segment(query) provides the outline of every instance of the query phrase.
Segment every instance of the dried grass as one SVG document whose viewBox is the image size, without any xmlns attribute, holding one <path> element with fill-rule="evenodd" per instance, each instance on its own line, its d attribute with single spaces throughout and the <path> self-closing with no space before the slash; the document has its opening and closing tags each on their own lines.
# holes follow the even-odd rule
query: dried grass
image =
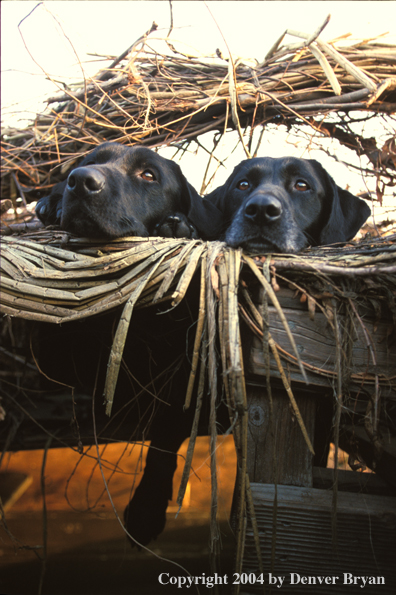
<svg viewBox="0 0 396 595">
<path fill-rule="evenodd" d="M 377 39 L 342 47 L 340 40 L 332 44 L 321 42 L 316 32 L 312 35 L 290 30 L 285 32 L 261 63 L 232 59 L 228 56 L 209 57 L 182 55 L 169 42 L 163 55 L 151 47 L 151 29 L 109 66 L 92 78 L 70 85 L 68 90 L 47 99 L 49 109 L 24 130 L 2 129 L 2 146 L 1 194 L 3 198 L 13 198 L 19 193 L 29 202 L 40 192 L 47 191 L 57 182 L 64 179 L 79 158 L 104 140 L 158 147 L 171 144 L 181 151 L 207 131 L 216 131 L 221 135 L 232 129 L 238 130 L 247 157 L 256 155 L 261 141 L 253 148 L 253 130 L 259 126 L 264 130 L 271 123 L 300 127 L 306 123 L 319 138 L 334 138 L 360 155 L 368 156 L 378 178 L 377 195 L 381 199 L 381 184 L 395 185 L 396 155 L 394 129 L 380 147 L 375 138 L 364 138 L 353 129 L 352 113 L 357 111 L 360 121 L 368 121 L 374 117 L 388 117 L 391 125 L 396 106 L 396 48 Z M 297 38 L 297 43 L 281 45 L 286 33 Z M 251 132 L 245 137 L 241 128 L 249 128 Z"/>
<path fill-rule="evenodd" d="M 387 236 L 374 242 L 370 240 L 345 248 L 319 248 L 297 255 L 281 255 L 255 258 L 227 247 L 220 242 L 204 243 L 198 240 L 123 238 L 109 244 L 85 241 L 66 234 L 46 230 L 27 235 L 3 237 L 2 242 L 2 291 L 0 305 L 2 313 L 10 316 L 59 324 L 91 316 L 121 306 L 123 310 L 113 346 L 106 385 L 107 409 L 110 413 L 125 341 L 133 309 L 168 300 L 173 308 L 182 300 L 197 269 L 204 267 L 206 284 L 202 290 L 197 338 L 194 348 L 194 359 L 186 404 L 188 406 L 197 369 L 203 333 L 207 333 L 209 344 L 213 346 L 217 334 L 220 340 L 223 369 L 228 371 L 224 377 L 225 391 L 232 414 L 243 417 L 246 406 L 243 365 L 239 333 L 239 312 L 255 333 L 261 337 L 266 326 L 239 277 L 241 270 L 250 271 L 263 287 L 268 298 L 278 313 L 290 342 L 291 351 L 287 352 L 274 342 L 269 331 L 268 341 L 285 387 L 307 441 L 304 425 L 299 416 L 281 361 L 298 366 L 302 379 L 306 379 L 306 372 L 333 377 L 337 371 L 318 369 L 302 362 L 287 321 L 272 286 L 276 288 L 279 282 L 292 284 L 308 302 L 309 315 L 313 317 L 316 308 L 321 308 L 335 332 L 334 316 L 326 305 L 330 298 L 350 305 L 361 326 L 365 327 L 354 304 L 365 302 L 379 311 L 386 305 L 396 321 L 395 293 L 396 249 L 395 236 Z M 378 382 L 394 382 L 390 379 L 366 373 L 362 376 L 354 375 L 354 382 L 374 384 L 379 396 Z M 271 269 L 272 285 L 266 278 L 261 269 L 263 265 Z M 217 328 L 214 299 L 219 303 L 220 322 Z M 215 370 L 209 384 L 216 388 Z M 366 332 L 368 346 L 374 358 L 369 336 Z"/>
<path fill-rule="evenodd" d="M 255 519 L 247 472 L 247 405 L 243 359 L 239 328 L 241 317 L 259 337 L 268 328 L 268 344 L 275 358 L 275 363 L 308 446 L 312 449 L 284 367 L 294 365 L 304 379 L 305 373 L 327 375 L 330 381 L 338 378 L 338 395 L 341 400 L 346 377 L 362 388 L 367 387 L 372 395 L 367 406 L 367 430 L 379 450 L 379 412 L 382 387 L 396 389 L 396 377 L 382 376 L 378 373 L 353 375 L 353 362 L 344 363 L 348 345 L 341 342 L 337 311 L 342 304 L 351 304 L 350 313 L 365 328 L 353 303 L 378 301 L 378 307 L 387 306 L 396 321 L 396 235 L 343 248 L 320 248 L 299 254 L 253 257 L 230 248 L 219 242 L 204 243 L 198 240 L 178 240 L 155 238 L 122 238 L 110 244 L 85 241 L 61 232 L 47 230 L 19 236 L 2 237 L 2 289 L 0 311 L 7 316 L 58 323 L 84 318 L 122 305 L 122 310 L 109 361 L 105 392 L 106 412 L 110 415 L 126 337 L 134 309 L 167 300 L 173 308 L 182 300 L 194 274 L 201 268 L 201 292 L 199 318 L 186 405 L 189 406 L 191 392 L 198 381 L 198 399 L 186 466 L 178 498 L 181 507 L 190 469 L 199 420 L 206 373 L 210 389 L 210 417 L 212 488 L 211 524 L 213 569 L 219 552 L 219 536 L 217 526 L 216 431 L 216 410 L 218 403 L 217 365 L 215 345 L 218 339 L 222 361 L 224 392 L 230 414 L 230 430 L 234 435 L 238 460 L 238 512 L 236 569 L 242 568 L 246 516 Z M 337 370 L 314 369 L 301 359 L 285 316 L 273 288 L 288 282 L 310 300 L 310 316 L 317 307 L 326 314 L 337 344 Z M 290 339 L 290 350 L 282 349 L 272 338 L 268 315 L 258 311 L 249 294 L 249 286 L 253 278 L 263 286 L 268 300 L 275 308 Z M 367 333 L 367 349 L 375 356 L 372 341 Z M 331 308 L 326 307 L 329 297 L 333 300 Z"/>
</svg>

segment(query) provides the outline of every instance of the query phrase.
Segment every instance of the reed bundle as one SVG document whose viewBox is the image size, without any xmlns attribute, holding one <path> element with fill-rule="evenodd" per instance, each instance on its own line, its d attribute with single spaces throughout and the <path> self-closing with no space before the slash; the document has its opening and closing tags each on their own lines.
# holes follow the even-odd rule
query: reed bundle
<svg viewBox="0 0 396 595">
<path fill-rule="evenodd" d="M 235 402 L 232 409 L 243 410 L 244 380 L 240 379 L 242 360 L 239 333 L 239 314 L 255 333 L 261 336 L 266 325 L 253 303 L 246 288 L 246 271 L 261 284 L 281 319 L 290 341 L 291 353 L 282 352 L 280 358 L 297 365 L 303 378 L 306 371 L 332 377 L 333 371 L 314 370 L 302 362 L 275 292 L 279 283 L 290 285 L 304 296 L 311 317 L 319 307 L 329 318 L 329 323 L 333 325 L 332 314 L 320 305 L 331 298 L 341 303 L 355 302 L 360 306 L 367 304 L 376 311 L 377 317 L 386 312 L 396 321 L 396 235 L 384 237 L 375 241 L 367 240 L 349 247 L 312 249 L 297 255 L 273 255 L 254 258 L 240 251 L 236 251 L 219 242 L 205 243 L 199 240 L 122 238 L 109 244 L 78 239 L 66 233 L 45 230 L 19 236 L 2 237 L 1 288 L 0 311 L 9 316 L 58 324 L 91 316 L 122 306 L 123 310 L 113 348 L 114 358 L 110 363 L 107 388 L 112 400 L 126 336 L 134 308 L 170 301 L 173 308 L 183 299 L 196 270 L 202 269 L 201 289 L 205 294 L 201 301 L 200 317 L 212 315 L 210 330 L 212 337 L 220 336 L 223 358 L 227 352 L 232 361 L 223 361 L 224 369 L 235 371 Z M 366 373 L 354 381 L 374 383 L 375 378 Z M 219 303 L 218 328 L 214 313 L 214 299 Z M 263 267 L 270 271 L 271 280 L 263 274 Z M 394 383 L 390 378 L 382 378 L 385 383 Z M 200 336 L 195 351 L 198 358 Z M 203 318 L 197 326 L 203 330 Z M 230 333 L 221 337 L 222 332 Z"/>
<path fill-rule="evenodd" d="M 2 258 L 1 262 L 2 288 L 1 306 L 4 312 L 12 316 L 57 323 L 87 317 L 123 304 L 138 287 L 143 286 L 136 302 L 139 306 L 153 304 L 163 300 L 170 300 L 175 307 L 183 298 L 193 275 L 211 246 L 221 246 L 221 254 L 230 254 L 234 251 L 220 242 L 205 243 L 199 240 L 130 237 L 113 240 L 109 243 L 77 238 L 67 232 L 43 229 L 38 231 L 2 237 Z M 323 247 L 311 249 L 296 255 L 286 254 L 270 255 L 270 263 L 279 277 L 281 270 L 285 280 L 294 276 L 305 277 L 305 285 L 310 278 L 322 279 L 325 274 L 353 282 L 379 276 L 385 279 L 390 292 L 394 291 L 394 275 L 396 271 L 396 234 L 380 238 L 364 240 L 341 248 Z M 335 295 L 342 297 L 343 289 L 334 285 Z M 266 261 L 268 257 L 255 257 L 254 262 Z M 247 263 L 249 257 L 242 253 L 242 263 Z M 389 301 L 388 306 L 394 309 L 393 303 Z"/>
<path fill-rule="evenodd" d="M 162 53 L 150 45 L 155 26 L 97 75 L 71 85 L 59 94 L 47 98 L 48 107 L 26 130 L 2 129 L 1 198 L 12 198 L 18 191 L 28 202 L 64 178 L 79 158 L 104 140 L 157 147 L 172 144 L 181 149 L 207 131 L 217 131 L 220 135 L 229 130 L 238 130 L 246 155 L 254 156 L 259 146 L 253 147 L 253 130 L 260 125 L 263 131 L 268 124 L 284 124 L 288 127 L 307 125 L 320 137 L 331 137 L 370 160 L 377 176 L 385 176 L 386 184 L 395 183 L 396 155 L 394 130 L 380 147 L 376 138 L 365 138 L 354 129 L 350 113 L 358 112 L 357 121 L 367 121 L 377 115 L 391 119 L 396 107 L 396 48 L 378 40 L 363 41 L 354 45 L 344 46 L 319 40 L 318 31 L 311 35 L 291 30 L 285 32 L 262 61 L 233 60 L 231 56 L 204 57 L 182 54 L 167 40 L 167 53 Z M 297 43 L 281 45 L 287 33 L 298 39 Z"/>
<path fill-rule="evenodd" d="M 204 393 L 203 388 L 206 374 L 210 390 L 210 418 L 212 485 L 211 528 L 213 557 L 218 551 L 216 461 L 216 409 L 218 405 L 217 360 L 214 346 L 218 340 L 222 369 L 227 371 L 222 377 L 238 458 L 239 507 L 237 532 L 239 569 L 242 560 L 245 511 L 254 519 L 247 469 L 247 409 L 243 349 L 240 337 L 241 318 L 260 338 L 266 332 L 267 358 L 271 352 L 295 415 L 311 451 L 312 447 L 285 371 L 292 364 L 300 372 L 302 381 L 309 374 L 327 374 L 330 383 L 345 377 L 342 349 L 337 349 L 337 370 L 314 369 L 301 359 L 287 320 L 277 297 L 278 284 L 289 284 L 306 299 L 309 316 L 314 315 L 316 307 L 325 313 L 339 345 L 337 313 L 341 305 L 352 304 L 351 314 L 365 327 L 356 310 L 364 304 L 375 305 L 378 314 L 385 310 L 396 320 L 396 234 L 374 241 L 368 240 L 342 248 L 319 248 L 296 255 L 271 255 L 254 257 L 216 242 L 154 238 L 122 238 L 107 244 L 78 239 L 66 233 L 47 230 L 2 238 L 1 285 L 0 311 L 7 316 L 57 323 L 88 317 L 121 306 L 122 310 L 109 360 L 105 389 L 106 411 L 110 416 L 126 337 L 134 309 L 167 300 L 173 308 L 182 300 L 194 275 L 200 274 L 201 283 L 199 314 L 185 406 L 189 408 L 193 389 L 197 384 L 198 400 L 178 501 L 181 507 L 189 475 Z M 367 347 L 373 358 L 374 372 L 352 376 L 350 368 L 346 373 L 361 390 L 367 386 L 372 396 L 367 406 L 367 431 L 379 449 L 378 431 L 381 388 L 396 390 L 396 377 L 381 376 L 376 367 L 374 343 L 368 338 Z M 269 302 L 275 308 L 289 339 L 289 350 L 283 349 L 274 341 L 269 317 L 253 303 L 250 291 L 251 284 L 260 283 Z"/>
</svg>

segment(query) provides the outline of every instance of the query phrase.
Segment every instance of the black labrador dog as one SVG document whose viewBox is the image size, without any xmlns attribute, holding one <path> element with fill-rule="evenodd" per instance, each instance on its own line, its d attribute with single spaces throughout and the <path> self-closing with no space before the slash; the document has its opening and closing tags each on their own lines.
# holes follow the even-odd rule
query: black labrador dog
<svg viewBox="0 0 396 595">
<path fill-rule="evenodd" d="M 59 225 L 63 229 L 79 236 L 94 238 L 114 238 L 126 236 L 146 236 L 156 235 L 171 237 L 201 238 L 207 240 L 218 238 L 222 216 L 213 204 L 201 197 L 186 179 L 178 165 L 147 148 L 139 146 L 128 147 L 114 142 L 106 142 L 94 149 L 69 175 L 67 179 L 54 187 L 51 194 L 40 199 L 36 207 L 37 216 L 46 225 Z"/>
<path fill-rule="evenodd" d="M 37 215 L 45 225 L 56 225 L 76 235 L 93 238 L 115 238 L 125 236 L 152 236 L 199 238 L 206 240 L 217 239 L 221 231 L 222 214 L 213 203 L 201 197 L 188 182 L 177 164 L 144 147 L 137 146 L 127 147 L 117 143 L 103 143 L 92 151 L 68 176 L 67 180 L 56 185 L 50 195 L 39 199 L 36 208 Z M 192 312 L 197 310 L 193 300 L 183 308 L 178 307 L 177 325 L 170 312 L 156 318 L 155 329 L 144 344 L 149 345 L 149 353 L 136 345 L 152 324 L 150 317 L 139 313 L 138 319 L 143 323 L 137 335 L 133 331 L 129 331 L 123 359 L 127 368 L 137 373 L 139 387 L 135 392 L 141 392 L 141 387 L 149 386 L 145 401 L 152 401 L 154 378 L 162 378 L 163 385 L 156 388 L 165 404 L 159 407 L 154 419 L 144 475 L 124 514 L 127 530 L 140 545 L 146 545 L 162 531 L 165 524 L 168 502 L 172 497 L 172 478 L 177 465 L 177 452 L 184 439 L 188 437 L 192 422 L 193 407 L 184 415 L 183 406 L 190 370 L 188 355 L 186 351 L 186 338 L 197 318 L 192 319 Z M 52 376 L 59 365 L 58 376 L 67 384 L 79 387 L 88 395 L 93 385 L 103 387 L 105 366 L 101 365 L 98 379 L 95 372 L 101 349 L 108 345 L 112 322 L 103 316 L 100 326 L 93 320 L 94 331 L 89 323 L 64 325 L 64 336 L 60 337 L 58 328 L 48 328 L 40 350 Z M 130 394 L 129 380 L 123 384 L 118 381 L 116 401 L 122 403 Z M 175 361 L 179 361 L 177 375 L 170 391 L 170 382 L 164 380 L 164 375 L 175 369 Z M 64 348 L 65 355 L 56 356 L 60 346 Z"/>
<path fill-rule="evenodd" d="M 365 201 L 340 188 L 317 160 L 290 157 L 278 158 L 263 157 L 242 161 L 223 185 L 207 196 L 223 212 L 224 218 L 221 237 L 233 248 L 241 247 L 252 252 L 276 252 L 295 253 L 309 246 L 316 246 L 348 241 L 353 238 L 369 216 L 371 211 Z"/>
</svg>

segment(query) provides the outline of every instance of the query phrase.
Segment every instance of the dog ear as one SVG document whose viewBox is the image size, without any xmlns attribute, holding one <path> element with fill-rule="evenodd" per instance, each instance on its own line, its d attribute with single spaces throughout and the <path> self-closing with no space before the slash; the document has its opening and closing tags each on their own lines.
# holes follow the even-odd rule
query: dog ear
<svg viewBox="0 0 396 595">
<path fill-rule="evenodd" d="M 37 203 L 35 211 L 38 217 L 44 225 L 60 225 L 61 221 L 63 193 L 67 182 L 63 182 L 59 183 L 54 186 L 50 195 L 40 198 Z"/>
<path fill-rule="evenodd" d="M 182 205 L 181 212 L 187 215 L 189 220 L 196 229 L 200 238 L 204 240 L 217 240 L 221 232 L 223 216 L 222 212 L 209 200 L 205 197 L 202 197 L 186 179 L 179 167 L 179 179 L 181 183 L 181 203 Z"/>
<path fill-rule="evenodd" d="M 208 198 L 200 196 L 193 186 L 186 181 L 190 200 L 190 207 L 188 213 L 188 218 L 197 230 L 200 238 L 210 241 L 219 239 L 222 229 L 223 214 Z"/>
<path fill-rule="evenodd" d="M 351 240 L 356 234 L 371 214 L 371 209 L 364 200 L 337 186 L 335 182 L 319 163 L 320 167 L 325 178 L 326 193 L 325 198 L 325 211 L 327 214 L 327 220 L 323 226 L 319 236 L 319 244 L 323 245 L 340 242 L 345 242 Z"/>
<path fill-rule="evenodd" d="M 225 202 L 226 191 L 227 187 L 227 183 L 226 183 L 216 188 L 208 194 L 205 195 L 208 201 L 222 211 L 225 211 L 226 206 Z"/>
</svg>

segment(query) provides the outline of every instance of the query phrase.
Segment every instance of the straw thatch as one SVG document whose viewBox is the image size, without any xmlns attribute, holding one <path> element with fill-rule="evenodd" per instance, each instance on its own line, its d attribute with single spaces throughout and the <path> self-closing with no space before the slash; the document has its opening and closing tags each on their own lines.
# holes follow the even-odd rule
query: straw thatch
<svg viewBox="0 0 396 595">
<path fill-rule="evenodd" d="M 218 242 L 204 243 L 198 240 L 123 238 L 110 244 L 97 244 L 74 238 L 66 233 L 47 230 L 3 238 L 1 267 L 2 283 L 0 311 L 8 316 L 57 323 L 78 319 L 123 306 L 109 361 L 105 390 L 106 412 L 111 412 L 125 340 L 134 309 L 167 300 L 173 308 L 182 300 L 194 275 L 201 269 L 200 304 L 190 377 L 185 406 L 189 407 L 192 390 L 198 383 L 198 402 L 178 502 L 181 506 L 189 474 L 203 396 L 203 378 L 207 374 L 210 390 L 210 422 L 213 492 L 211 529 L 213 553 L 217 551 L 218 539 L 216 524 L 216 409 L 218 405 L 217 362 L 215 348 L 217 340 L 224 373 L 222 379 L 238 456 L 239 482 L 238 547 L 237 558 L 241 564 L 243 548 L 243 527 L 246 511 L 254 518 L 246 469 L 247 455 L 247 407 L 243 352 L 240 337 L 240 318 L 261 338 L 266 331 L 268 349 L 272 352 L 272 369 L 277 368 L 309 450 L 313 451 L 289 381 L 290 369 L 294 367 L 304 380 L 307 374 L 327 376 L 329 384 L 342 381 L 341 394 L 348 382 L 372 397 L 358 399 L 367 409 L 365 416 L 366 429 L 380 453 L 380 402 L 396 391 L 396 378 L 380 372 L 375 359 L 375 346 L 358 311 L 363 306 L 374 307 L 378 316 L 390 311 L 390 332 L 396 320 L 396 235 L 374 241 L 370 239 L 345 248 L 319 248 L 299 254 L 253 257 Z M 302 360 L 277 297 L 278 284 L 294 287 L 306 300 L 310 317 L 318 309 L 325 314 L 336 341 L 336 369 L 314 368 Z M 346 365 L 340 343 L 340 328 L 336 313 L 349 304 L 348 316 L 364 329 L 367 335 L 367 349 L 373 362 L 363 373 L 353 374 L 353 362 L 349 357 Z M 269 303 L 274 307 L 289 338 L 289 349 L 282 349 L 273 338 L 271 323 L 252 301 L 250 287 L 258 283 L 263 287 Z"/>
<path fill-rule="evenodd" d="M 262 336 L 264 324 L 240 279 L 240 268 L 248 269 L 263 287 L 275 307 L 289 337 L 292 351 L 281 356 L 298 364 L 302 377 L 306 378 L 305 369 L 274 291 L 280 281 L 291 284 L 308 298 L 307 306 L 312 316 L 319 299 L 333 298 L 341 303 L 353 301 L 375 307 L 377 317 L 387 311 L 396 322 L 396 274 L 395 236 L 389 236 L 375 242 L 363 241 L 349 249 L 320 248 L 297 255 L 282 255 L 254 259 L 243 253 L 227 247 L 220 242 L 204 243 L 198 240 L 123 238 L 108 244 L 99 244 L 75 238 L 64 232 L 39 231 L 28 235 L 3 237 L 1 271 L 2 277 L 1 312 L 10 316 L 58 324 L 91 316 L 122 306 L 123 310 L 113 347 L 106 388 L 109 415 L 126 336 L 134 308 L 167 301 L 174 307 L 181 302 L 197 269 L 203 269 L 202 290 L 205 294 L 200 310 L 202 316 L 209 316 L 214 299 L 218 300 L 221 316 L 218 332 L 213 318 L 210 331 L 213 336 L 226 331 L 229 335 L 220 336 L 224 349 L 235 361 L 227 362 L 226 370 L 242 370 L 239 333 L 239 311 L 253 331 Z M 235 379 L 235 402 L 233 408 L 242 411 L 243 381 Z M 361 377 L 355 376 L 355 382 L 372 384 L 375 380 L 366 371 Z M 263 264 L 272 271 L 272 285 L 266 278 L 261 269 Z M 312 372 L 332 377 L 335 372 L 321 369 Z M 195 351 L 197 359 L 202 337 L 198 331 Z M 392 378 L 382 378 L 386 385 L 393 386 Z M 329 315 L 330 324 L 334 327 L 333 315 Z M 202 320 L 197 324 L 202 332 Z M 209 284 L 205 290 L 205 278 Z"/>
<path fill-rule="evenodd" d="M 181 54 L 167 39 L 166 54 L 151 48 L 154 26 L 125 52 L 94 77 L 75 84 L 47 99 L 48 111 L 37 116 L 33 124 L 24 130 L 3 129 L 1 187 L 2 199 L 22 194 L 28 202 L 66 176 L 78 158 L 105 140 L 156 147 L 172 144 L 181 149 L 207 131 L 218 131 L 220 135 L 231 129 L 237 130 L 247 156 L 256 155 L 259 146 L 253 146 L 253 130 L 259 126 L 264 128 L 270 124 L 284 124 L 288 127 L 308 125 L 319 138 L 334 138 L 360 155 L 368 156 L 377 178 L 387 185 L 395 185 L 396 154 L 393 119 L 396 106 L 396 48 L 378 40 L 363 41 L 351 46 L 325 43 L 318 38 L 321 29 L 312 35 L 290 30 L 285 32 L 269 52 L 263 62 L 236 60 L 218 53 L 218 58 L 197 57 Z M 359 134 L 353 126 L 354 122 L 372 119 L 377 115 L 385 118 L 388 131 L 381 140 Z M 281 45 L 287 33 L 298 39 L 297 43 Z M 357 111 L 355 119 L 349 116 Z"/>
</svg>

